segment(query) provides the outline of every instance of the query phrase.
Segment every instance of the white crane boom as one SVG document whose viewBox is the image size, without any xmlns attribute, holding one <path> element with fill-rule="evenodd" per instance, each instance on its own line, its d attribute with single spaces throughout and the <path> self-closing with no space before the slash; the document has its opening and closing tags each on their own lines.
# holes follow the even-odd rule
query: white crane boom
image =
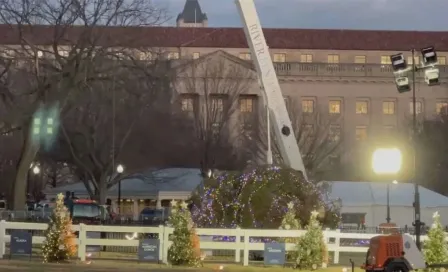
<svg viewBox="0 0 448 272">
<path fill-rule="evenodd" d="M 306 172 L 303 161 L 288 113 L 275 70 L 256 10 L 256 8 L 253 0 L 235 0 L 238 7 L 243 24 L 245 34 L 258 75 L 260 81 L 267 100 L 266 103 L 271 112 L 270 117 L 272 125 L 273 124 L 277 142 L 285 165 L 302 172 L 307 180 Z"/>
</svg>

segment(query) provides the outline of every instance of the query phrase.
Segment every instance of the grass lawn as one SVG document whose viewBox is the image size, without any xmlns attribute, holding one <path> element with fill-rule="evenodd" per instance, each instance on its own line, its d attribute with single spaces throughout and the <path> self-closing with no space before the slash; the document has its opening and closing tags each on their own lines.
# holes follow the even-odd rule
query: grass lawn
<svg viewBox="0 0 448 272">
<path fill-rule="evenodd" d="M 0 260 L 0 271 L 23 271 L 27 272 L 40 271 L 47 271 L 52 272 L 63 271 L 61 272 L 70 271 L 96 272 L 119 271 L 125 271 L 135 272 L 146 271 L 159 272 L 193 271 L 197 272 L 218 271 L 220 264 L 205 264 L 203 268 L 193 269 L 195 268 L 174 267 L 170 267 L 162 265 L 143 263 L 120 261 L 106 261 L 102 260 L 94 261 L 90 264 L 82 263 L 78 261 L 74 261 L 66 264 L 44 264 L 39 261 L 17 260 Z M 236 272 L 247 272 L 266 271 L 279 272 L 296 271 L 309 272 L 305 270 L 295 270 L 291 268 L 254 266 L 244 267 L 240 265 L 232 264 L 224 264 L 221 271 Z M 316 270 L 318 272 L 341 272 L 343 266 L 334 266 L 326 269 Z M 361 272 L 361 269 L 357 268 L 354 272 Z"/>
</svg>

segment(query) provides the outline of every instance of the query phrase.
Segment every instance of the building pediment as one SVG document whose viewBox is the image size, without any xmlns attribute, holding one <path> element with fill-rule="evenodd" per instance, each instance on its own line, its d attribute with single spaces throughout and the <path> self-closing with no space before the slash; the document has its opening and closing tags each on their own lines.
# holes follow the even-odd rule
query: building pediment
<svg viewBox="0 0 448 272">
<path fill-rule="evenodd" d="M 174 67 L 178 77 L 204 77 L 211 78 L 215 77 L 224 78 L 229 76 L 233 77 L 238 74 L 242 77 L 246 78 L 255 79 L 256 77 L 256 73 L 252 62 L 241 59 L 233 55 L 221 50 L 220 50 L 204 55 L 197 59 L 185 60 Z M 242 73 L 235 73 L 235 71 L 239 71 Z"/>
</svg>

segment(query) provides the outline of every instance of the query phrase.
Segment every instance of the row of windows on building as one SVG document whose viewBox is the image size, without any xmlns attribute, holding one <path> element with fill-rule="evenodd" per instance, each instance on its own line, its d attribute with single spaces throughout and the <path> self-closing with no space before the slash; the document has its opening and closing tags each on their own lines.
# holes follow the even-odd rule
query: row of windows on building
<svg viewBox="0 0 448 272">
<path fill-rule="evenodd" d="M 149 60 L 154 59 L 156 54 L 158 53 L 142 51 L 131 53 L 133 52 L 114 52 L 119 57 L 125 58 L 130 55 L 134 55 L 134 57 L 143 60 Z M 273 53 L 273 62 L 280 63 L 287 62 L 287 53 Z M 332 64 L 336 64 L 340 63 L 340 56 L 336 54 L 328 54 L 327 57 L 327 63 Z M 367 64 L 367 56 L 363 55 L 358 55 L 353 57 L 353 63 L 358 64 Z M 311 54 L 301 54 L 300 57 L 300 62 L 305 63 L 312 63 L 315 57 Z M 1 57 L 13 57 L 17 54 L 18 50 L 6 49 L 1 52 Z M 179 52 L 167 52 L 165 56 L 169 59 L 180 59 L 180 55 Z M 380 64 L 391 65 L 390 56 L 380 56 Z M 239 58 L 245 60 L 251 60 L 251 53 L 239 53 Z M 58 54 L 63 57 L 69 56 L 70 50 L 58 50 Z M 441 65 L 446 65 L 446 56 L 438 56 L 438 63 Z M 201 54 L 200 52 L 193 52 L 191 56 L 194 60 L 200 58 Z M 37 50 L 35 55 L 39 58 L 44 57 L 45 53 L 41 50 Z M 420 64 L 420 57 L 415 55 L 414 60 L 416 64 Z M 412 63 L 412 58 L 410 55 L 407 59 L 408 63 Z"/>
<path fill-rule="evenodd" d="M 341 140 L 342 127 L 338 124 L 331 124 L 328 129 L 328 139 L 332 142 L 337 142 Z M 311 143 L 313 141 L 313 137 L 320 137 L 314 133 L 316 133 L 315 128 L 313 124 L 306 124 L 302 126 L 302 131 L 303 132 L 299 133 L 300 137 L 305 137 L 310 138 Z M 362 141 L 368 139 L 368 126 L 363 125 L 359 125 L 355 127 L 355 139 L 358 141 Z M 395 126 L 388 125 L 383 127 L 384 133 L 389 135 L 395 130 Z"/>
<path fill-rule="evenodd" d="M 329 131 L 328 136 L 329 140 L 335 142 L 340 141 L 341 137 L 341 133 L 342 129 L 341 125 L 333 124 L 332 123 L 329 127 Z M 355 139 L 358 141 L 362 141 L 367 139 L 368 137 L 368 126 L 362 125 L 357 125 L 355 128 L 354 135 L 355 133 Z M 304 135 L 313 135 L 314 129 L 314 125 L 310 124 L 308 124 L 303 126 L 303 133 L 307 133 Z M 397 127 L 390 125 L 385 125 L 384 127 L 383 125 L 383 130 L 384 134 L 388 135 L 392 135 Z"/>
<path fill-rule="evenodd" d="M 273 53 L 273 62 L 280 63 L 287 62 L 287 53 Z M 327 57 L 327 63 L 332 64 L 336 64 L 340 63 L 340 56 L 336 54 L 328 54 Z M 353 57 L 353 63 L 358 64 L 367 64 L 367 56 L 363 55 L 358 55 Z M 300 62 L 305 63 L 312 63 L 314 59 L 313 54 L 301 54 L 300 57 Z M 389 65 L 391 64 L 390 56 L 380 56 L 380 64 Z M 171 52 L 167 54 L 169 59 L 179 59 L 180 57 L 179 52 Z M 245 60 L 251 60 L 251 53 L 239 53 L 239 58 Z M 441 65 L 446 65 L 446 56 L 438 56 L 438 63 Z M 193 59 L 197 59 L 201 57 L 199 52 L 195 52 L 191 55 Z M 420 64 L 420 59 L 419 55 L 414 57 L 415 64 Z M 410 65 L 412 62 L 412 56 L 407 58 L 407 61 Z"/>
<path fill-rule="evenodd" d="M 396 101 L 382 101 L 382 113 L 386 115 L 392 115 L 396 113 Z M 365 100 L 357 100 L 355 107 L 355 114 L 369 114 L 369 101 Z M 342 100 L 329 100 L 329 114 L 340 114 L 342 109 Z M 309 99 L 304 99 L 301 103 L 302 108 L 302 112 L 307 113 L 313 113 L 315 110 L 315 100 Z M 436 102 L 436 112 L 440 113 L 447 108 L 448 102 Z M 423 111 L 423 105 L 421 101 L 416 101 L 415 109 L 417 114 L 421 114 Z M 413 102 L 409 102 L 409 113 L 412 114 L 414 109 Z"/>
<path fill-rule="evenodd" d="M 251 113 L 255 111 L 255 98 L 249 97 L 243 97 L 239 99 L 239 111 L 243 113 Z M 330 124 L 328 128 L 328 140 L 332 142 L 338 142 L 341 138 L 342 128 L 340 124 Z M 304 124 L 302 127 L 301 137 L 305 137 L 311 140 L 315 137 L 320 137 L 316 135 L 315 124 Z M 355 128 L 355 140 L 360 141 L 367 139 L 368 135 L 368 126 L 362 125 L 357 125 Z M 182 98 L 182 111 L 194 111 L 195 99 L 190 97 L 190 98 Z M 356 114 L 368 114 L 368 101 L 356 101 Z M 395 114 L 395 101 L 383 101 L 383 114 Z M 302 112 L 312 113 L 315 107 L 314 106 L 315 100 L 302 100 Z M 329 113 L 341 113 L 341 101 L 329 101 Z M 223 110 L 224 104 L 224 98 L 212 98 L 212 101 L 211 105 L 219 110 Z M 438 112 L 440 112 L 448 107 L 448 102 L 438 102 L 436 107 Z M 389 135 L 395 130 L 395 126 L 387 125 L 383 127 L 385 133 Z M 416 107 L 416 113 L 422 113 L 422 103 L 417 100 Z M 410 101 L 410 114 L 413 110 L 413 105 Z"/>
<path fill-rule="evenodd" d="M 280 63 L 287 62 L 287 53 L 273 53 L 273 62 Z M 340 63 L 340 56 L 336 54 L 328 54 L 327 57 L 327 63 L 332 64 L 336 64 Z M 358 64 L 367 64 L 367 56 L 363 55 L 358 55 L 353 57 L 353 63 Z M 301 54 L 300 57 L 300 62 L 305 63 L 312 63 L 314 59 L 313 54 Z M 391 64 L 390 56 L 380 56 L 380 64 L 389 65 Z M 179 59 L 180 57 L 179 52 L 168 52 L 168 59 Z M 251 60 L 251 53 L 239 53 L 239 58 L 245 60 Z M 438 56 L 438 63 L 441 65 L 446 65 L 446 56 Z M 197 59 L 201 56 L 200 52 L 192 52 L 192 59 Z M 419 55 L 414 57 L 415 64 L 420 64 L 420 59 Z M 412 56 L 407 58 L 407 61 L 410 65 L 412 62 Z"/>
<path fill-rule="evenodd" d="M 342 130 L 342 126 L 339 124 L 330 124 L 328 128 L 328 134 L 324 133 L 324 131 L 319 131 L 326 135 L 327 135 L 329 140 L 333 142 L 337 142 L 341 140 Z M 315 124 L 305 124 L 301 126 L 301 132 L 299 133 L 300 137 L 311 138 L 311 143 L 315 137 L 319 137 L 319 135 L 316 135 L 316 132 L 320 132 L 315 130 Z M 362 141 L 368 138 L 369 131 L 367 125 L 356 125 L 354 132 L 355 139 L 358 141 Z M 383 125 L 383 133 L 386 135 L 393 135 L 394 132 L 396 132 L 396 127 L 392 125 Z"/>
<path fill-rule="evenodd" d="M 287 53 L 273 53 L 273 62 L 280 63 L 287 62 Z M 340 56 L 336 54 L 328 54 L 327 57 L 327 63 L 332 64 L 336 64 L 340 63 Z M 353 57 L 353 63 L 358 64 L 364 64 L 368 63 L 367 60 L 367 56 L 363 55 L 358 55 Z M 305 63 L 312 63 L 314 58 L 312 54 L 301 54 L 300 57 L 300 62 Z M 391 63 L 390 56 L 380 56 L 380 64 L 390 65 Z M 245 60 L 251 60 L 251 53 L 240 53 L 238 58 Z M 446 65 L 446 56 L 438 56 L 438 63 L 441 65 Z M 414 57 L 415 64 L 420 64 L 420 58 L 417 56 Z M 407 58 L 408 63 L 412 64 L 412 56 Z"/>
<path fill-rule="evenodd" d="M 254 106 L 256 98 L 248 96 L 242 96 L 239 100 L 239 112 L 255 112 Z M 302 99 L 301 104 L 301 109 L 303 113 L 314 113 L 316 108 L 316 99 Z M 366 115 L 364 114 L 369 114 L 369 100 L 357 100 L 355 107 L 355 114 Z M 396 114 L 396 101 L 386 101 L 388 100 L 382 102 L 382 113 L 386 115 L 392 115 Z M 342 110 L 342 100 L 330 100 L 328 103 L 328 112 L 331 114 L 341 114 Z M 196 99 L 192 97 L 183 97 L 181 107 L 183 111 L 191 112 L 194 111 Z M 223 111 L 225 102 L 223 97 L 212 97 L 211 102 L 211 107 L 218 111 Z M 448 106 L 448 102 L 444 101 L 436 102 L 436 114 L 446 113 Z M 423 113 L 423 103 L 420 101 L 416 101 L 415 107 L 417 115 Z M 414 106 L 412 100 L 409 104 L 409 113 L 413 115 Z M 289 107 L 290 100 L 285 97 L 285 102 Z"/>
</svg>

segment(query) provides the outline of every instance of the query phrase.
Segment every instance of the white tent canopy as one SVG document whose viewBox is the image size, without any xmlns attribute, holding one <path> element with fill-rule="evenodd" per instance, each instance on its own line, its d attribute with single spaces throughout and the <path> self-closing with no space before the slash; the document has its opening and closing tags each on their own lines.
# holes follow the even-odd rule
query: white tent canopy
<svg viewBox="0 0 448 272">
<path fill-rule="evenodd" d="M 341 214 L 356 213 L 365 213 L 365 226 L 377 226 L 382 223 L 386 223 L 387 197 L 387 183 L 375 182 L 361 182 L 333 181 L 331 182 L 326 182 L 326 187 L 329 193 L 329 198 L 333 200 L 341 199 Z M 396 184 L 390 183 L 389 186 L 390 212 L 391 222 L 403 227 L 406 225 L 411 227 L 414 220 L 414 209 L 413 205 L 414 199 L 414 185 L 407 183 L 400 183 Z M 431 225 L 433 221 L 432 216 L 437 210 L 441 216 L 442 225 L 448 225 L 448 197 L 419 186 L 421 209 L 421 219 L 427 226 Z"/>
</svg>

